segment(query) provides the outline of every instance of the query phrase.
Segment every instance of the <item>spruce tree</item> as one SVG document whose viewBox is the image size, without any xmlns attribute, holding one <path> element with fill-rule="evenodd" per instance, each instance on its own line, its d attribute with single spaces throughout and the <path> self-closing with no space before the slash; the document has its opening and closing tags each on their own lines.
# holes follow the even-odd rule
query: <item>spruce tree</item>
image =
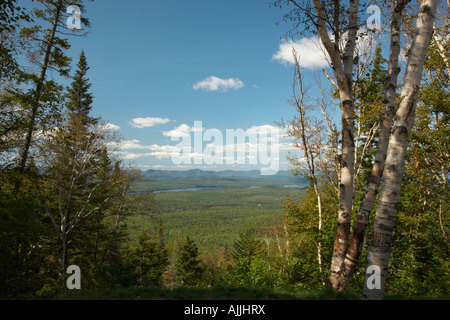
<svg viewBox="0 0 450 320">
<path fill-rule="evenodd" d="M 199 250 L 197 246 L 193 240 L 192 241 L 187 235 L 185 240 L 180 247 L 177 261 L 176 265 L 177 273 L 178 277 L 182 284 L 190 286 L 198 284 L 202 276 L 204 269 L 200 264 L 201 260 L 199 258 Z"/>
<path fill-rule="evenodd" d="M 136 269 L 136 273 L 138 277 L 138 284 L 141 286 L 160 286 L 162 282 L 162 277 L 168 262 L 168 253 L 164 245 L 164 242 L 162 238 L 162 230 L 161 226 L 158 230 L 158 234 L 156 237 L 152 237 L 147 234 L 145 230 L 141 232 L 137 239 L 137 245 L 134 251 L 134 257 Z"/>
<path fill-rule="evenodd" d="M 67 109 L 72 113 L 70 114 L 76 115 L 81 118 L 83 124 L 92 123 L 96 123 L 98 120 L 88 116 L 92 108 L 93 99 L 93 95 L 89 91 L 91 85 L 89 82 L 89 78 L 87 78 L 87 73 L 90 68 L 89 68 L 85 54 L 84 50 L 82 50 L 77 65 L 77 70 L 75 74 L 72 79 L 73 79 L 71 86 L 67 88 L 68 92 L 67 97 L 68 97 L 68 101 L 66 105 Z"/>
<path fill-rule="evenodd" d="M 233 247 L 231 253 L 232 257 L 237 261 L 238 261 L 250 264 L 252 259 L 262 252 L 263 248 L 263 244 L 261 240 L 256 239 L 254 230 L 250 228 L 243 233 L 240 233 L 238 239 L 234 242 Z"/>
</svg>

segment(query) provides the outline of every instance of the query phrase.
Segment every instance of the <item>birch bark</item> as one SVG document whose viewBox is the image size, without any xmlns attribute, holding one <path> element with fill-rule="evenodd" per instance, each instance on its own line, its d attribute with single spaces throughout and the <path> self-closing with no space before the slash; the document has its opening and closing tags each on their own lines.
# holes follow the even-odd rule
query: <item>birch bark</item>
<svg viewBox="0 0 450 320">
<path fill-rule="evenodd" d="M 336 233 L 331 264 L 329 281 L 334 290 L 339 290 L 339 280 L 344 270 L 344 261 L 349 238 L 351 218 L 353 209 L 353 202 L 354 190 L 353 186 L 354 168 L 354 153 L 355 149 L 354 138 L 354 108 L 352 88 L 353 80 L 353 57 L 356 44 L 358 10 L 359 4 L 359 0 L 350 0 L 349 11 L 349 19 L 348 36 L 346 40 L 346 44 L 343 54 L 339 48 L 339 43 L 333 43 L 329 37 L 326 22 L 327 20 L 322 0 L 313 0 L 313 2 L 317 17 L 317 29 L 323 44 L 330 57 L 337 84 L 339 90 L 342 125 L 342 148 L 341 165 L 340 188 L 340 199 Z M 336 26 L 335 35 L 342 31 Z M 339 1 L 335 1 L 335 6 L 339 5 Z"/>
<path fill-rule="evenodd" d="M 399 63 L 401 26 L 402 14 L 405 6 L 410 0 L 404 1 L 394 1 L 394 7 L 391 22 L 391 31 L 390 50 L 388 64 L 388 79 L 384 96 L 383 111 L 383 117 L 380 125 L 379 138 L 374 162 L 368 184 L 366 193 L 363 199 L 358 213 L 356 219 L 353 234 L 345 260 L 345 269 L 342 280 L 341 286 L 341 290 L 345 290 L 351 278 L 362 251 L 365 233 L 369 220 L 369 216 L 375 204 L 378 191 L 381 182 L 392 123 L 395 112 L 395 96 L 399 71 Z"/>
<path fill-rule="evenodd" d="M 438 0 L 424 0 L 419 10 L 416 25 L 416 34 L 408 56 L 407 67 L 401 94 L 401 100 L 399 108 L 396 113 L 387 151 L 387 154 L 383 176 L 383 184 L 376 213 L 367 262 L 367 266 L 377 266 L 380 270 L 380 286 L 374 288 L 367 283 L 371 280 L 371 274 L 367 273 L 365 281 L 363 294 L 366 299 L 382 299 L 384 291 L 387 272 L 391 251 L 391 241 L 394 224 L 405 165 L 406 152 L 412 127 L 415 119 L 417 95 L 427 51 L 433 34 L 433 25 L 436 13 Z"/>
</svg>

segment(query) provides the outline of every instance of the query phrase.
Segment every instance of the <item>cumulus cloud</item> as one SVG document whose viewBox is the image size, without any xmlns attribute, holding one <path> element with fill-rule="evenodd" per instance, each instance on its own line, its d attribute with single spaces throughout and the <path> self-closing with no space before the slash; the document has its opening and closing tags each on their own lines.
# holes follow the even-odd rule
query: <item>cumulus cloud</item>
<svg viewBox="0 0 450 320">
<path fill-rule="evenodd" d="M 231 89 L 237 90 L 243 87 L 244 83 L 238 78 L 233 78 L 223 79 L 213 76 L 207 78 L 194 84 L 193 88 L 194 90 L 215 91 L 220 91 L 225 92 Z"/>
<path fill-rule="evenodd" d="M 157 151 L 170 152 L 175 147 L 168 145 L 164 145 L 162 146 L 157 144 L 147 145 L 142 144 L 140 140 L 136 139 L 131 139 L 133 140 L 122 140 L 119 144 L 119 148 L 122 150 L 144 149 L 146 150 Z"/>
<path fill-rule="evenodd" d="M 286 64 L 294 64 L 293 51 L 292 53 L 293 47 L 297 53 L 300 57 L 299 62 L 302 67 L 308 68 L 323 67 L 328 66 L 327 56 L 323 47 L 318 37 L 312 37 L 310 38 L 304 38 L 294 41 L 284 41 L 280 43 L 279 49 L 272 57 L 272 59 L 281 63 Z"/>
<path fill-rule="evenodd" d="M 158 159 L 169 158 L 174 150 L 176 149 L 175 146 L 167 145 L 156 145 L 158 144 L 146 145 L 142 144 L 140 140 L 136 139 L 130 140 L 122 140 L 119 144 L 120 154 L 123 159 L 134 159 L 143 157 L 152 156 L 158 158 Z M 124 150 L 146 150 L 151 151 L 142 153 L 127 151 Z"/>
<path fill-rule="evenodd" d="M 292 147 L 292 142 L 286 139 L 286 129 L 280 127 L 267 124 L 251 126 L 246 129 L 238 129 L 222 131 L 215 129 L 205 129 L 197 124 L 192 127 L 184 123 L 169 131 L 164 131 L 161 133 L 165 136 L 178 139 L 183 138 L 183 143 L 172 145 L 146 144 L 137 139 L 123 140 L 117 146 L 118 152 L 121 158 L 125 160 L 133 160 L 146 157 L 151 157 L 159 159 L 172 159 L 173 164 L 178 164 L 175 160 L 186 164 L 189 163 L 210 165 L 243 164 L 254 165 L 261 164 L 265 165 L 274 163 L 279 161 L 278 153 L 289 151 Z M 195 132 L 202 132 L 202 143 L 198 146 L 196 141 L 191 142 L 191 138 Z"/>
<path fill-rule="evenodd" d="M 185 124 L 181 124 L 181 125 L 169 131 L 163 131 L 163 135 L 168 137 L 175 138 L 185 138 L 190 136 L 191 132 L 195 132 L 200 130 L 204 130 L 202 128 L 194 127 L 190 127 L 189 125 Z"/>
<path fill-rule="evenodd" d="M 294 48 L 299 58 L 299 63 L 301 67 L 313 69 L 317 67 L 322 68 L 330 65 L 330 59 L 319 37 L 316 36 L 312 37 L 307 37 L 294 41 L 290 40 L 281 42 L 278 51 L 272 56 L 272 60 L 276 61 L 283 64 L 294 64 L 293 51 Z M 355 51 L 355 55 L 359 56 L 361 60 L 370 60 L 377 44 L 380 41 L 384 41 L 381 33 L 377 31 L 373 32 L 369 32 L 367 28 L 363 26 L 357 32 L 357 39 Z M 344 50 L 348 37 L 348 32 L 341 34 L 339 46 L 342 52 Z M 330 32 L 329 36 L 332 41 L 333 39 L 332 35 Z"/>
<path fill-rule="evenodd" d="M 252 126 L 246 130 L 248 131 L 247 132 L 255 134 L 265 133 L 272 134 L 276 134 L 280 137 L 286 136 L 287 132 L 284 128 L 271 125 L 267 124 L 264 125 L 254 126 Z"/>
<path fill-rule="evenodd" d="M 150 117 L 146 117 L 144 118 L 135 118 L 131 120 L 130 124 L 132 127 L 139 128 L 151 127 L 162 124 L 164 124 L 173 121 L 167 118 Z"/>
</svg>

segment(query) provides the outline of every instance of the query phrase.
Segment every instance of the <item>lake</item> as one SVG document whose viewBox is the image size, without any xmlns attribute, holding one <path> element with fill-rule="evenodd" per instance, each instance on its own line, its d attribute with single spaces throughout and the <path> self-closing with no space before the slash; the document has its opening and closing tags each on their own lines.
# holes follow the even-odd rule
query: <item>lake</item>
<svg viewBox="0 0 450 320">
<path fill-rule="evenodd" d="M 173 189 L 167 190 L 158 190 L 152 192 L 154 193 L 173 192 L 193 191 L 205 190 L 215 188 L 217 187 L 194 187 L 192 188 Z M 302 188 L 302 186 L 298 185 L 284 185 L 283 188 Z M 243 188 L 245 189 L 252 189 L 259 188 L 262 186 L 252 186 L 248 187 Z"/>
</svg>

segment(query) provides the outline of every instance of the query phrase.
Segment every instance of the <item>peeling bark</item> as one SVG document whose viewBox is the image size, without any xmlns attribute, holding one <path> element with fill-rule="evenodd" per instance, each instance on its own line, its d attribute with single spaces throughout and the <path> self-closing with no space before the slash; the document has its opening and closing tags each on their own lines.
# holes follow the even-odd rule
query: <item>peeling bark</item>
<svg viewBox="0 0 450 320">
<path fill-rule="evenodd" d="M 398 75 L 400 70 L 398 64 L 400 48 L 401 23 L 403 10 L 405 6 L 410 0 L 405 1 L 397 1 L 392 14 L 391 25 L 391 31 L 390 50 L 388 64 L 388 79 L 385 92 L 383 107 L 383 118 L 380 126 L 379 137 L 375 158 L 368 184 L 366 193 L 361 203 L 359 211 L 356 218 L 353 234 L 345 259 L 345 270 L 340 284 L 341 290 L 345 290 L 350 281 L 362 251 L 365 234 L 369 220 L 370 214 L 375 205 L 377 195 L 383 173 L 386 156 L 393 118 L 395 113 L 395 93 L 397 86 Z"/>
<path fill-rule="evenodd" d="M 325 11 L 323 7 L 323 2 L 319 0 L 313 0 L 313 2 L 317 17 L 317 28 L 319 35 L 326 50 L 330 57 L 340 96 L 340 104 L 342 120 L 342 159 L 340 183 L 340 207 L 338 215 L 337 227 L 331 264 L 329 281 L 334 290 L 339 290 L 339 279 L 344 269 L 344 261 L 347 248 L 350 231 L 350 225 L 353 208 L 353 200 L 354 192 L 353 188 L 354 166 L 354 152 L 355 148 L 353 135 L 354 127 L 354 115 L 352 87 L 353 79 L 353 57 L 356 44 L 357 24 L 359 0 L 350 1 L 349 24 L 348 37 L 344 52 L 340 52 L 338 43 L 333 43 L 328 35 Z M 339 26 L 335 26 L 335 34 L 340 33 Z M 335 1 L 334 6 L 339 5 L 339 1 Z"/>
<path fill-rule="evenodd" d="M 367 260 L 367 266 L 378 266 L 381 271 L 381 288 L 370 289 L 367 284 L 368 275 L 366 275 L 363 295 L 369 299 L 381 299 L 384 292 L 385 282 L 391 251 L 391 242 L 402 180 L 405 166 L 406 153 L 409 142 L 409 137 L 415 118 L 417 94 L 421 80 L 424 63 L 433 32 L 433 26 L 438 0 L 424 0 L 421 5 L 417 19 L 416 34 L 408 56 L 407 68 L 401 95 L 402 99 L 394 121 L 393 128 L 389 141 L 383 179 L 383 184 L 375 217 L 373 232 Z"/>
</svg>

